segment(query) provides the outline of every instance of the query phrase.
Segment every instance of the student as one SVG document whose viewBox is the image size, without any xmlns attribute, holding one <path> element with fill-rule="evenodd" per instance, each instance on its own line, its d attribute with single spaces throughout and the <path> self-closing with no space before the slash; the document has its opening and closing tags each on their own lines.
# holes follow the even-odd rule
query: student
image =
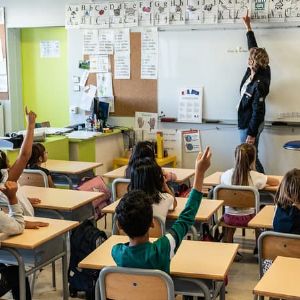
<svg viewBox="0 0 300 300">
<path fill-rule="evenodd" d="M 135 161 L 141 158 L 145 158 L 146 157 L 151 159 L 156 162 L 155 157 L 155 153 L 153 145 L 153 143 L 149 141 L 142 141 L 137 143 L 133 149 L 133 151 L 128 164 L 125 174 L 127 178 L 130 178 L 130 171 L 132 166 Z M 177 180 L 176 174 L 175 174 L 171 172 L 163 172 L 167 182 L 173 182 Z"/>
<path fill-rule="evenodd" d="M 153 224 L 153 212 L 151 199 L 147 194 L 142 191 L 137 190 L 128 192 L 121 200 L 116 209 L 116 217 L 119 225 L 129 237 L 129 243 L 115 245 L 112 249 L 112 256 L 117 265 L 123 267 L 127 267 L 151 269 L 159 269 L 168 273 L 170 272 L 170 261 L 175 254 L 182 240 L 187 233 L 189 229 L 194 223 L 196 214 L 202 199 L 202 187 L 205 171 L 209 168 L 211 155 L 209 148 L 206 149 L 203 155 L 199 153 L 196 161 L 195 172 L 195 177 L 193 187 L 185 207 L 181 214 L 168 233 L 154 242 L 149 242 L 149 229 Z"/>
<path fill-rule="evenodd" d="M 48 180 L 48 184 L 50 188 L 55 188 L 51 175 L 48 169 L 42 167 L 42 163 L 46 162 L 48 158 L 48 153 L 45 148 L 43 144 L 39 143 L 34 143 L 32 146 L 32 151 L 31 156 L 28 162 L 27 168 L 35 170 L 39 170 L 44 172 L 47 176 Z"/>
<path fill-rule="evenodd" d="M 276 206 L 275 213 L 273 221 L 273 228 L 275 232 L 287 233 L 294 234 L 300 234 L 300 169 L 295 168 L 286 173 L 276 193 L 274 201 Z M 265 260 L 263 263 L 263 268 L 264 274 L 272 264 L 272 260 Z"/>
<path fill-rule="evenodd" d="M 0 232 L 5 233 L 9 235 L 13 235 L 22 233 L 24 229 L 25 224 L 22 212 L 22 208 L 17 199 L 16 195 L 18 187 L 16 182 L 6 181 L 5 184 L 0 187 L 0 191 L 7 197 L 8 201 L 9 215 L 0 210 Z M 20 299 L 19 291 L 18 270 L 18 266 L 7 266 L 3 264 L 0 264 L 0 298 L 9 291 L 11 290 L 14 299 Z M 29 286 L 28 280 L 26 277 L 26 300 L 31 299 L 30 287 Z"/>
<path fill-rule="evenodd" d="M 23 142 L 18 156 L 15 162 L 11 167 L 9 164 L 9 162 L 4 152 L 0 150 L 0 183 L 4 183 L 7 181 L 12 181 L 17 182 L 19 178 L 23 172 L 31 155 L 31 151 L 32 147 L 33 139 L 35 124 L 36 115 L 33 111 L 28 112 L 27 107 L 25 109 L 27 124 L 26 134 Z M 17 197 L 19 201 L 22 206 L 24 215 L 29 216 L 34 216 L 34 210 L 31 204 L 39 203 L 40 200 L 33 198 L 27 198 L 20 188 L 19 188 L 17 192 Z M 0 193 L 0 202 L 4 202 L 7 203 L 7 197 L 2 193 Z"/>
<path fill-rule="evenodd" d="M 277 179 L 255 171 L 256 150 L 254 146 L 250 144 L 245 143 L 238 146 L 235 151 L 235 164 L 234 168 L 228 170 L 222 174 L 221 179 L 221 184 L 232 185 L 252 186 L 258 189 L 263 189 L 267 185 L 277 186 L 279 183 Z M 225 213 L 223 217 L 226 224 L 234 226 L 247 226 L 248 222 L 254 217 L 255 213 L 255 208 L 247 208 L 243 209 L 225 206 Z M 225 232 L 224 241 L 227 242 L 232 243 L 235 230 L 235 228 L 226 228 Z"/>
<path fill-rule="evenodd" d="M 159 218 L 165 222 L 168 211 L 175 209 L 177 204 L 176 199 L 167 184 L 161 168 L 157 165 L 156 161 L 147 157 L 136 160 L 132 165 L 130 171 L 130 183 L 128 189 L 131 190 L 142 190 L 151 198 L 153 206 L 153 215 Z"/>
</svg>

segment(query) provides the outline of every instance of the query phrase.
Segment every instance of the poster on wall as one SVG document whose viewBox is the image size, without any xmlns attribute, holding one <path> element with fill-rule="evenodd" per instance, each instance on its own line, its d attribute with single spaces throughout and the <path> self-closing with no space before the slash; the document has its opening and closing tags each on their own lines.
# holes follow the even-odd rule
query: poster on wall
<svg viewBox="0 0 300 300">
<path fill-rule="evenodd" d="M 218 0 L 203 0 L 202 10 L 203 18 L 203 23 L 206 24 L 216 24 L 218 20 Z"/>
<path fill-rule="evenodd" d="M 233 0 L 219 0 L 218 13 L 218 22 L 221 23 L 234 23 L 234 4 Z"/>
<path fill-rule="evenodd" d="M 138 5 L 136 1 L 132 2 L 133 1 L 126 1 L 123 3 L 124 9 L 124 26 L 127 27 L 133 27 L 138 26 Z"/>
<path fill-rule="evenodd" d="M 46 41 L 40 41 L 40 57 L 43 58 L 59 58 L 60 56 L 60 42 L 56 40 L 50 40 Z"/>
<path fill-rule="evenodd" d="M 197 0 L 187 0 L 186 13 L 186 23 L 189 24 L 201 24 L 203 19 L 202 8 L 201 1 Z"/>
<path fill-rule="evenodd" d="M 251 19 L 261 22 L 267 22 L 268 20 L 268 1 L 266 0 L 254 0 L 253 2 L 252 0 L 251 15 Z"/>
<path fill-rule="evenodd" d="M 186 14 L 186 1 L 178 0 L 174 0 L 170 2 L 170 19 L 169 21 L 171 25 L 181 25 L 185 24 Z"/>
<path fill-rule="evenodd" d="M 235 18 L 235 22 L 237 23 L 241 23 L 243 22 L 242 17 L 246 15 L 247 11 L 249 12 L 249 15 L 251 15 L 251 1 L 249 0 L 235 0 L 234 8 L 235 14 L 234 12 Z"/>
<path fill-rule="evenodd" d="M 109 13 L 110 27 L 113 28 L 117 28 L 124 27 L 124 8 L 123 3 L 117 2 L 110 2 L 109 5 L 110 8 Z"/>
<path fill-rule="evenodd" d="M 191 87 L 187 88 L 182 88 L 180 91 L 178 107 L 178 121 L 180 122 L 195 123 L 202 123 L 202 114 L 203 92 L 203 88 L 200 88 Z"/>
<path fill-rule="evenodd" d="M 169 1 L 165 0 L 158 0 L 160 1 L 155 1 L 154 14 L 154 25 L 159 26 L 165 25 L 169 25 L 170 9 L 169 5 L 170 3 Z"/>
<path fill-rule="evenodd" d="M 286 19 L 288 22 L 297 21 L 299 22 L 300 18 L 300 0 L 291 0 L 290 5 L 290 6 L 287 10 L 287 15 Z"/>
<path fill-rule="evenodd" d="M 189 130 L 187 131 L 182 131 L 183 139 L 184 144 L 185 152 L 200 152 L 201 150 L 200 131 L 198 130 Z"/>
<path fill-rule="evenodd" d="M 291 4 L 291 2 L 286 0 L 270 0 L 268 10 L 269 8 L 268 20 L 271 22 L 285 22 L 287 13 L 289 8 Z"/>
<path fill-rule="evenodd" d="M 66 5 L 65 8 L 65 26 L 67 29 L 76 28 L 80 28 L 82 15 L 81 6 L 82 5 Z"/>
<path fill-rule="evenodd" d="M 135 112 L 135 129 L 144 130 L 149 130 L 147 131 L 155 130 L 157 129 L 158 121 L 158 115 L 157 113 L 141 112 Z"/>
<path fill-rule="evenodd" d="M 111 55 L 113 54 L 114 46 L 114 37 L 113 30 L 99 30 L 99 34 L 98 38 L 99 44 L 99 53 L 103 55 Z"/>
<path fill-rule="evenodd" d="M 153 10 L 152 5 L 152 1 L 150 0 L 142 0 L 140 1 L 139 2 L 139 26 L 152 26 L 154 23 Z"/>
<path fill-rule="evenodd" d="M 102 2 L 104 3 L 98 2 L 100 3 L 93 3 L 83 4 L 81 5 L 82 13 L 82 21 L 81 28 L 92 28 L 90 27 L 99 28 L 109 28 L 109 3 L 107 2 Z"/>
</svg>

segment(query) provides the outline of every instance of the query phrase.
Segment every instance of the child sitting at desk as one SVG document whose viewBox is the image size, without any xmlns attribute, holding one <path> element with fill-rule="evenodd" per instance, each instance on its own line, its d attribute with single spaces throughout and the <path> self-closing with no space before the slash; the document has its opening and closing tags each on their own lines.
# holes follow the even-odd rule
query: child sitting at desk
<svg viewBox="0 0 300 300">
<path fill-rule="evenodd" d="M 126 178 L 130 178 L 130 174 L 132 165 L 134 164 L 136 160 L 143 158 L 148 158 L 154 161 L 156 161 L 155 157 L 155 153 L 153 145 L 153 143 L 149 141 L 142 141 L 137 143 L 133 149 L 133 151 L 128 164 L 126 171 Z M 166 182 L 173 182 L 177 180 L 176 174 L 175 174 L 171 172 L 162 172 L 166 179 Z"/>
<path fill-rule="evenodd" d="M 271 185 L 275 186 L 279 184 L 277 179 L 258 172 L 254 170 L 255 166 L 256 150 L 254 146 L 250 144 L 244 143 L 236 147 L 235 154 L 235 164 L 234 168 L 228 170 L 222 174 L 221 179 L 221 184 L 232 185 L 252 186 L 258 189 L 263 189 L 267 185 Z M 229 225 L 236 226 L 247 226 L 249 221 L 254 217 L 255 213 L 255 208 L 251 208 L 241 209 L 225 206 L 225 213 L 223 217 L 225 223 Z M 231 243 L 233 242 L 233 237 L 235 232 L 235 228 L 226 228 L 224 237 L 224 241 Z"/>
<path fill-rule="evenodd" d="M 0 232 L 5 234 L 12 235 L 19 234 L 23 232 L 25 224 L 22 212 L 22 208 L 17 199 L 16 194 L 18 187 L 16 182 L 6 181 L 4 185 L 0 187 L 1 192 L 7 197 L 8 201 L 8 206 L 10 214 L 7 214 L 0 210 Z M 1 263 L 0 266 L 0 298 L 9 291 L 11 290 L 14 299 L 19 299 L 19 291 L 18 270 L 18 266 L 7 266 Z M 29 286 L 28 280 L 26 277 L 26 300 L 31 299 L 30 287 Z"/>
<path fill-rule="evenodd" d="M 276 209 L 273 221 L 273 228 L 275 232 L 287 233 L 294 234 L 300 234 L 300 169 L 293 169 L 286 173 L 276 193 L 274 201 L 276 205 Z M 265 273 L 272 263 L 272 260 L 265 260 L 263 263 L 263 269 Z"/>
<path fill-rule="evenodd" d="M 31 156 L 28 162 L 27 168 L 35 170 L 39 170 L 44 172 L 47 176 L 48 180 L 48 186 L 51 188 L 55 188 L 51 175 L 48 169 L 42 167 L 42 164 L 46 162 L 48 158 L 48 153 L 45 148 L 43 144 L 39 143 L 34 143 L 32 146 L 32 151 Z"/>
<path fill-rule="evenodd" d="M 176 199 L 167 184 L 161 168 L 157 165 L 156 161 L 146 157 L 141 159 L 136 160 L 132 165 L 130 171 L 130 183 L 128 189 L 131 190 L 142 190 L 151 198 L 153 206 L 153 215 L 160 218 L 164 222 L 165 222 L 168 211 L 175 209 L 177 204 Z"/>
<path fill-rule="evenodd" d="M 155 269 L 159 269 L 168 273 L 170 272 L 170 261 L 180 245 L 182 240 L 187 233 L 189 229 L 194 223 L 196 214 L 202 199 L 202 187 L 205 171 L 209 168 L 211 155 L 209 148 L 207 148 L 202 156 L 199 152 L 196 162 L 195 171 L 195 177 L 193 187 L 185 207 L 181 214 L 168 233 L 155 241 L 154 243 L 149 242 L 149 229 L 153 223 L 153 211 L 151 198 L 145 193 L 141 191 L 130 191 L 122 198 L 116 209 L 116 217 L 119 225 L 129 237 L 129 243 L 115 245 L 112 249 L 112 256 L 118 266 L 125 267 Z"/>
</svg>

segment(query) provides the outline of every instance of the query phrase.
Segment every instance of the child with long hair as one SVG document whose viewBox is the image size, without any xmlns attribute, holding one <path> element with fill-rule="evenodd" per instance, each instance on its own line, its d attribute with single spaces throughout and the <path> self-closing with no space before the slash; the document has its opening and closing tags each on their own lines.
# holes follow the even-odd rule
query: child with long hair
<svg viewBox="0 0 300 300">
<path fill-rule="evenodd" d="M 39 170 L 44 172 L 47 176 L 48 180 L 48 184 L 50 188 L 55 188 L 55 186 L 52 179 L 51 174 L 47 168 L 42 167 L 42 164 L 46 162 L 48 158 L 48 153 L 45 148 L 43 144 L 39 143 L 34 143 L 32 146 L 32 151 L 31 156 L 28 162 L 27 168 L 35 170 Z"/>
<path fill-rule="evenodd" d="M 130 171 L 132 166 L 135 162 L 137 160 L 143 158 L 148 158 L 156 162 L 155 157 L 155 152 L 153 143 L 149 141 L 141 141 L 136 144 L 134 148 L 127 167 L 125 173 L 126 177 L 130 179 Z M 167 182 L 171 182 L 176 181 L 177 178 L 175 173 L 170 172 L 162 172 L 165 177 Z"/>
<path fill-rule="evenodd" d="M 228 170 L 222 174 L 221 179 L 221 184 L 232 185 L 251 186 L 259 190 L 264 188 L 266 185 L 270 185 L 275 186 L 279 184 L 278 180 L 275 178 L 256 171 L 255 170 L 256 150 L 254 146 L 250 144 L 244 143 L 236 147 L 235 154 L 235 164 L 234 168 Z M 247 226 L 249 221 L 254 217 L 255 213 L 255 208 L 244 208 L 244 209 L 225 206 L 225 213 L 223 217 L 225 223 L 229 225 L 236 226 Z M 226 228 L 225 232 L 224 241 L 232 243 L 235 230 L 235 228 Z"/>
<path fill-rule="evenodd" d="M 130 183 L 128 187 L 129 191 L 134 190 L 143 190 L 151 198 L 153 207 L 153 215 L 158 217 L 164 221 L 165 221 L 169 210 L 175 209 L 177 203 L 175 198 L 172 192 L 168 186 L 165 178 L 163 174 L 161 169 L 153 159 L 149 158 L 143 158 L 135 161 L 132 165 L 130 171 Z"/>
<path fill-rule="evenodd" d="M 273 221 L 273 228 L 275 232 L 287 233 L 294 234 L 300 234 L 300 169 L 294 168 L 285 174 L 279 188 L 276 193 L 274 201 L 276 206 L 275 214 Z M 272 264 L 272 260 L 263 260 L 263 272 L 265 273 Z"/>
</svg>

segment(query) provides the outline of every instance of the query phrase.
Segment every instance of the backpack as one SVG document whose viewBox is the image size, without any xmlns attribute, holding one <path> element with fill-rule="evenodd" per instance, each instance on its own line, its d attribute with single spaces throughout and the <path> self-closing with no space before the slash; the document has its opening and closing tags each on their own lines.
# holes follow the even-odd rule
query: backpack
<svg viewBox="0 0 300 300">
<path fill-rule="evenodd" d="M 83 178 L 81 182 L 77 188 L 77 190 L 84 191 L 92 191 L 101 192 L 105 194 L 94 200 L 92 203 L 95 210 L 95 219 L 96 221 L 103 217 L 104 213 L 103 215 L 101 211 L 103 208 L 111 203 L 111 193 L 109 189 L 107 187 L 102 177 L 100 176 L 96 176 L 92 178 L 87 177 Z"/>
<path fill-rule="evenodd" d="M 68 273 L 69 291 L 71 297 L 77 297 L 77 291 L 84 291 L 86 294 L 86 299 L 90 300 L 94 299 L 94 292 L 95 284 L 97 280 L 99 275 L 99 271 L 95 270 L 84 269 L 80 269 L 78 266 L 79 262 L 81 261 L 94 250 L 103 242 L 108 238 L 105 233 L 94 226 L 93 222 L 89 220 L 85 220 L 85 221 L 72 231 L 70 238 L 70 243 L 71 247 L 70 252 L 70 259 Z"/>
</svg>

